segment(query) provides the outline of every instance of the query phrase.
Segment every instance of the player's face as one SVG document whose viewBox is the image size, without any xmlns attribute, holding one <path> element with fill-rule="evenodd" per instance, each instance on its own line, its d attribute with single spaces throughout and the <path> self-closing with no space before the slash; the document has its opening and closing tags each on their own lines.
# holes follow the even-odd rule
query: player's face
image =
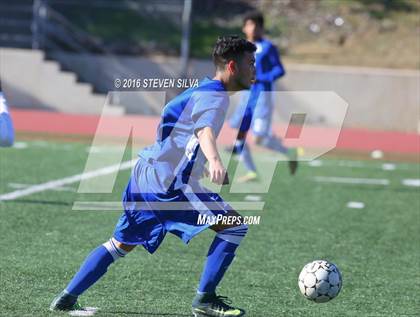
<svg viewBox="0 0 420 317">
<path fill-rule="evenodd" d="M 237 64 L 238 68 L 235 78 L 239 89 L 237 90 L 249 89 L 255 80 L 255 60 L 254 53 L 249 52 L 245 52 L 241 59 L 240 60 Z"/>
<path fill-rule="evenodd" d="M 251 20 L 247 20 L 244 25 L 242 30 L 246 36 L 247 39 L 251 41 L 254 41 L 262 37 L 262 31 L 263 31 L 261 27 L 253 21 Z"/>
</svg>

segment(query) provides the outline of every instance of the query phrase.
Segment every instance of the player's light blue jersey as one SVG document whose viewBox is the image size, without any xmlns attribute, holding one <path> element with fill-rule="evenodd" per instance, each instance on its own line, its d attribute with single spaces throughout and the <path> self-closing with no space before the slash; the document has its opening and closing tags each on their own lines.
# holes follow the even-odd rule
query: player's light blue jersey
<svg viewBox="0 0 420 317">
<path fill-rule="evenodd" d="M 217 137 L 223 125 L 229 103 L 229 98 L 225 88 L 220 81 L 204 78 L 200 83 L 198 87 L 191 88 L 183 92 L 168 103 L 164 108 L 161 115 L 161 121 L 157 129 L 157 133 L 156 142 L 139 153 L 140 157 L 153 165 L 159 179 L 163 186 L 162 190 L 165 191 L 172 185 L 176 188 L 177 184 L 187 183 L 190 177 L 199 179 L 203 173 L 204 167 L 206 160 L 203 154 L 199 149 L 199 144 L 195 132 L 199 129 L 205 127 L 211 127 Z"/>
</svg>

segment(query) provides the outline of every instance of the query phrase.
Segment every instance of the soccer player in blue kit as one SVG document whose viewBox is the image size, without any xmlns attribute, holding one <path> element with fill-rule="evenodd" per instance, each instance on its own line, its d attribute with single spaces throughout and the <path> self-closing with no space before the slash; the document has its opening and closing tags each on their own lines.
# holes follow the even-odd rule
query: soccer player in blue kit
<svg viewBox="0 0 420 317">
<path fill-rule="evenodd" d="M 201 186 L 199 181 L 205 170 L 205 163 L 209 163 L 207 172 L 212 182 L 220 185 L 228 183 L 228 177 L 216 146 L 216 139 L 222 127 L 229 102 L 229 94 L 249 88 L 255 78 L 255 44 L 235 36 L 227 36 L 218 39 L 213 51 L 213 60 L 216 67 L 216 74 L 213 79 L 205 78 L 197 87 L 186 90 L 167 104 L 163 109 L 155 143 L 141 152 L 123 196 L 124 211 L 117 224 L 111 239 L 93 250 L 87 257 L 77 273 L 61 293 L 51 303 L 50 310 L 68 311 L 82 309 L 77 301 L 78 297 L 104 275 L 110 265 L 134 249 L 136 245 L 141 245 L 150 253 L 154 253 L 168 232 L 177 236 L 187 243 L 195 236 L 207 228 L 212 229 L 216 234 L 209 248 L 207 258 L 192 306 L 193 316 L 244 316 L 244 310 L 231 306 L 224 297 L 216 294 L 217 287 L 235 256 L 235 252 L 248 230 L 248 226 L 243 222 L 243 218 L 218 195 Z M 200 215 L 212 217 L 219 215 L 240 220 L 233 223 L 199 223 Z"/>
<path fill-rule="evenodd" d="M 256 144 L 281 153 L 287 155 L 289 162 L 289 169 L 292 175 L 296 172 L 297 166 L 297 151 L 293 148 L 288 148 L 283 145 L 281 139 L 275 136 L 272 131 L 273 101 L 269 92 L 272 91 L 274 82 L 285 74 L 284 68 L 281 62 L 277 48 L 268 40 L 263 37 L 264 33 L 264 19 L 262 14 L 256 10 L 247 14 L 244 18 L 243 31 L 246 36 L 247 40 L 252 42 L 257 46 L 256 55 L 256 81 L 252 86 L 248 94 L 243 97 L 229 121 L 231 127 L 239 130 L 238 138 L 233 149 L 234 154 L 240 154 L 248 173 L 238 180 L 242 182 L 254 180 L 258 178 L 256 167 L 251 155 L 250 150 L 245 140 L 249 124 L 247 120 L 250 114 L 243 116 L 249 112 L 252 112 L 252 121 L 251 125 Z"/>
<path fill-rule="evenodd" d="M 0 146 L 3 147 L 9 147 L 13 145 L 14 141 L 14 131 L 13 124 L 12 120 L 8 111 L 8 106 L 4 95 L 2 91 L 1 82 L 0 83 Z"/>
</svg>

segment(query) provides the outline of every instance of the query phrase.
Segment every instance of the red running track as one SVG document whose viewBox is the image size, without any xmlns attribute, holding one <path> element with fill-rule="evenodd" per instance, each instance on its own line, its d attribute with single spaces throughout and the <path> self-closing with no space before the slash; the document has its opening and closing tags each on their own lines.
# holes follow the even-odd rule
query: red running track
<svg viewBox="0 0 420 317">
<path fill-rule="evenodd" d="M 15 110 L 11 111 L 16 131 L 30 133 L 43 133 L 70 136 L 93 136 L 98 130 L 103 137 L 118 137 L 127 138 L 131 131 L 133 137 L 142 139 L 146 142 L 153 142 L 156 136 L 156 128 L 159 121 L 159 117 L 140 116 L 134 115 L 101 117 L 96 115 L 82 115 L 33 110 Z M 363 152 L 378 150 L 389 153 L 402 154 L 420 154 L 420 134 L 382 131 L 373 131 L 365 129 L 341 129 L 335 149 Z M 281 136 L 292 136 L 285 139 L 286 145 L 299 145 L 305 148 L 324 148 L 327 142 L 336 141 L 338 130 L 316 127 L 305 127 L 300 133 L 301 139 L 293 138 L 300 132 L 295 127 L 289 127 L 288 131 L 286 126 L 275 126 L 274 131 Z M 222 144 L 230 144 L 234 136 L 234 132 L 226 124 L 219 139 Z"/>
</svg>

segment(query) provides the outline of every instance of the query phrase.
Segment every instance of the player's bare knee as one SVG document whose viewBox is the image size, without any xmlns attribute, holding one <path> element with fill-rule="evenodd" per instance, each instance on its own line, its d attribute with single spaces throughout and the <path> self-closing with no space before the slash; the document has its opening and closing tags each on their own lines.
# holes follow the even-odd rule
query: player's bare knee
<svg viewBox="0 0 420 317">
<path fill-rule="evenodd" d="M 132 251 L 136 246 L 137 245 L 131 245 L 125 244 L 121 242 L 120 242 L 114 238 L 112 238 L 112 239 L 117 247 L 120 248 L 125 251 L 128 252 Z"/>
</svg>

